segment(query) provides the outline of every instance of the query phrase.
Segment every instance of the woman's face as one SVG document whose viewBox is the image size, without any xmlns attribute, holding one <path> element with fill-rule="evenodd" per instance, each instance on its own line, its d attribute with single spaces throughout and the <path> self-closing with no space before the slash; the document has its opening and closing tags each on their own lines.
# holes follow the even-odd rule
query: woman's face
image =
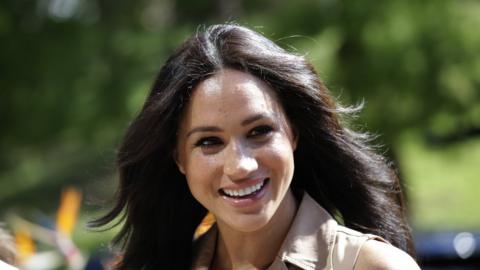
<svg viewBox="0 0 480 270">
<path fill-rule="evenodd" d="M 194 89 L 182 119 L 177 139 L 176 160 L 180 171 L 185 174 L 191 193 L 202 205 L 215 215 L 219 226 L 227 226 L 237 231 L 250 232 L 261 229 L 274 217 L 280 219 L 290 213 L 283 213 L 294 200 L 289 188 L 294 170 L 293 152 L 296 146 L 296 140 L 285 114 L 273 90 L 261 80 L 249 74 L 240 71 L 225 69 L 202 82 Z"/>
</svg>

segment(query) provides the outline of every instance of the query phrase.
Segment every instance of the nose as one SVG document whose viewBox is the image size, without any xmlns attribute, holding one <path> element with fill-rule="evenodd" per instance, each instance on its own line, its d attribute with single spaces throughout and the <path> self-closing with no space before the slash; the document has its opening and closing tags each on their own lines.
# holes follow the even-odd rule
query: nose
<svg viewBox="0 0 480 270">
<path fill-rule="evenodd" d="M 226 152 L 225 157 L 224 170 L 224 174 L 229 177 L 232 181 L 244 179 L 250 176 L 251 173 L 258 169 L 258 165 L 257 161 L 246 144 L 238 140 L 232 140 L 225 150 Z"/>
</svg>

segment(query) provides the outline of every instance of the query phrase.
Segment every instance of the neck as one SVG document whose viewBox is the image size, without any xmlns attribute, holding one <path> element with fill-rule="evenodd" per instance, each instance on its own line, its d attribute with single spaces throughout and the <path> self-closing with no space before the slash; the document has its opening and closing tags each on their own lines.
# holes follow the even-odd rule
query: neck
<svg viewBox="0 0 480 270">
<path fill-rule="evenodd" d="M 258 230 L 251 232 L 240 232 L 234 230 L 218 221 L 219 234 L 217 244 L 216 252 L 214 256 L 213 269 L 265 269 L 273 262 L 288 232 L 297 210 L 297 204 L 292 192 L 287 192 L 284 199 L 273 216 L 267 224 Z"/>
</svg>

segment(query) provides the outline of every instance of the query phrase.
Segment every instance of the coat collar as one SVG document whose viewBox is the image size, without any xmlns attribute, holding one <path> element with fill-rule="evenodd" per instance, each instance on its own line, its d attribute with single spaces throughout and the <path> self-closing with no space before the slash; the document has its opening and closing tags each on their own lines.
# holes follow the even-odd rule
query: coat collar
<svg viewBox="0 0 480 270">
<path fill-rule="evenodd" d="M 332 218 L 328 212 L 324 209 L 305 192 L 292 224 L 282 245 L 277 256 L 272 264 L 268 269 L 289 269 L 287 265 L 293 265 L 298 268 L 307 270 L 314 269 L 331 269 L 331 261 L 337 226 L 337 222 Z M 208 269 L 214 255 L 216 242 L 218 231 L 214 224 L 210 230 L 198 239 L 197 255 L 192 269 L 198 270 Z"/>
</svg>

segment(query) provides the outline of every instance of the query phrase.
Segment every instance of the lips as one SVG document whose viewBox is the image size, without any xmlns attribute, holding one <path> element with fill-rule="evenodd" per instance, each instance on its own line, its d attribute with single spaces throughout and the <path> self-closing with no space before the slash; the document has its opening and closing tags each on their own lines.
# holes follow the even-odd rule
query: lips
<svg viewBox="0 0 480 270">
<path fill-rule="evenodd" d="M 266 184 L 268 182 L 269 178 L 265 178 L 264 180 L 255 184 L 239 189 L 222 188 L 218 191 L 223 195 L 232 198 L 238 199 L 247 198 L 254 196 L 261 191 Z"/>
</svg>

